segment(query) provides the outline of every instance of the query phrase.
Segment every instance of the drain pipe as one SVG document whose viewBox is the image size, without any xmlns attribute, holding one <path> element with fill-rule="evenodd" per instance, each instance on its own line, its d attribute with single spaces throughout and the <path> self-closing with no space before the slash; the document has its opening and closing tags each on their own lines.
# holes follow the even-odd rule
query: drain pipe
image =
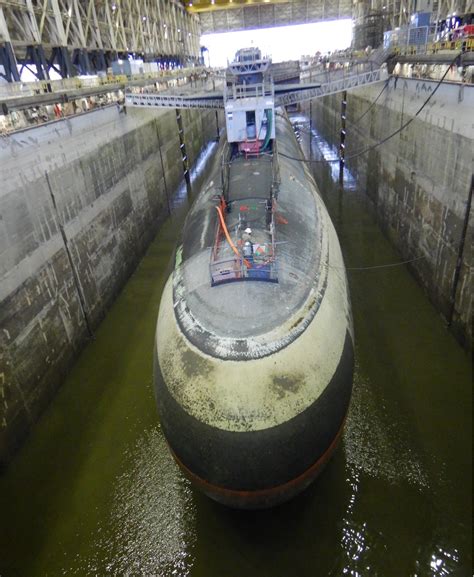
<svg viewBox="0 0 474 577">
<path fill-rule="evenodd" d="M 62 221 L 61 220 L 52 188 L 48 172 L 45 172 L 45 176 L 50 195 L 61 235 L 71 270 L 72 270 L 73 278 L 79 301 L 80 306 L 88 333 L 90 338 L 94 338 L 94 335 L 87 310 L 85 298 L 82 287 L 80 283 L 79 276 L 70 251 L 67 238 Z"/>
<path fill-rule="evenodd" d="M 448 321 L 449 328 L 452 324 L 454 316 L 456 296 L 460 275 L 461 269 L 468 226 L 474 186 L 474 173 L 471 177 L 471 183 L 468 196 L 462 232 L 458 252 L 458 254 L 451 295 L 451 308 Z"/>
</svg>

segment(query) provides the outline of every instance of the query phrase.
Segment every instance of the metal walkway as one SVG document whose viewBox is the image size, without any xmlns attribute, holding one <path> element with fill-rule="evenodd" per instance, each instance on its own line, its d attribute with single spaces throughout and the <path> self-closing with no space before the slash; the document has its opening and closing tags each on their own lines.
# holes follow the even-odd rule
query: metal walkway
<svg viewBox="0 0 474 577">
<path fill-rule="evenodd" d="M 158 93 L 150 93 L 140 94 L 126 93 L 125 98 L 126 102 L 126 106 L 140 107 L 180 108 L 224 109 L 223 97 L 223 93 L 217 93 L 207 97 L 203 94 L 187 95 L 173 95 Z"/>
<path fill-rule="evenodd" d="M 309 88 L 305 90 L 301 88 L 297 91 L 293 91 L 275 96 L 275 106 L 285 106 L 298 103 L 348 90 L 362 86 L 377 83 L 385 80 L 388 76 L 387 72 L 381 69 L 376 70 L 354 75 L 344 76 L 341 78 L 322 83 L 316 87 Z M 302 87 L 305 85 L 299 85 Z"/>
<path fill-rule="evenodd" d="M 352 75 L 344 76 L 317 84 L 309 83 L 306 89 L 304 84 L 294 85 L 275 85 L 275 106 L 285 106 L 344 91 L 359 87 L 384 81 L 388 76 L 387 71 L 379 69 Z M 126 93 L 126 106 L 135 107 L 184 108 L 224 109 L 223 93 L 219 92 L 195 94 L 169 94 L 148 92 L 143 94 Z"/>
</svg>

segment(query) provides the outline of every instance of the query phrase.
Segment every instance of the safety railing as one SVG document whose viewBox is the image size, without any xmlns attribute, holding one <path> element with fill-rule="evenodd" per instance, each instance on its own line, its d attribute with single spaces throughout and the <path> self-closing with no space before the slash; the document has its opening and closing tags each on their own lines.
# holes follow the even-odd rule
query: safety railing
<svg viewBox="0 0 474 577">
<path fill-rule="evenodd" d="M 211 285 L 213 286 L 238 280 L 242 280 L 245 276 L 245 267 L 243 263 L 243 259 L 235 257 L 230 259 L 215 260 L 210 262 L 210 267 Z"/>
<path fill-rule="evenodd" d="M 275 106 L 285 106 L 340 92 L 361 86 L 379 82 L 387 78 L 387 73 L 381 69 L 378 69 L 364 73 L 345 76 L 336 80 L 330 80 L 324 83 L 319 86 L 298 92 L 292 92 L 276 96 L 275 101 Z"/>
<path fill-rule="evenodd" d="M 209 265 L 211 286 L 230 282 L 248 280 L 255 280 L 271 282 L 278 282 L 278 274 L 276 260 L 276 250 L 274 214 L 274 202 L 272 198 L 248 198 L 228 202 L 221 197 L 219 207 L 216 207 L 219 214 L 216 225 L 215 235 Z M 250 230 L 245 230 L 249 225 L 243 223 L 240 216 L 251 208 L 246 203 L 252 201 L 263 207 L 255 212 L 259 215 L 256 220 L 263 219 L 259 226 L 255 229 L 255 217 L 251 217 L 254 223 L 252 239 L 248 241 Z M 246 241 L 241 232 L 235 232 L 232 240 L 227 227 L 225 215 L 229 211 L 239 214 L 238 226 L 235 221 L 231 229 L 241 231 L 248 236 Z"/>
<path fill-rule="evenodd" d="M 225 86 L 225 100 L 231 99 L 235 100 L 247 98 L 259 98 L 267 96 L 273 96 L 274 92 L 273 83 L 269 83 L 261 82 L 263 83 L 247 84 L 243 84 L 233 83 L 229 86 Z"/>
<path fill-rule="evenodd" d="M 236 258 L 225 259 L 214 261 L 210 263 L 210 273 L 212 286 L 237 281 L 253 280 L 277 283 L 278 279 L 277 268 L 275 263 L 260 263 L 251 258 L 251 262 L 247 259 L 235 257 Z"/>
<path fill-rule="evenodd" d="M 451 51 L 474 52 L 474 38 L 463 38 L 465 39 L 450 40 L 452 41 L 446 40 L 425 44 L 427 45 L 417 45 L 393 46 L 393 52 L 396 56 L 401 55 L 407 56 L 414 55 L 419 55 L 434 54 L 446 51 Z"/>
<path fill-rule="evenodd" d="M 37 80 L 29 82 L 15 82 L 0 84 L 0 99 L 5 100 L 12 98 L 27 97 L 43 93 L 60 93 L 83 88 L 103 87 L 121 85 L 149 80 L 152 82 L 165 82 L 171 80 L 177 80 L 186 78 L 191 75 L 195 76 L 201 74 L 201 69 L 193 68 L 188 69 L 180 69 L 171 71 L 165 70 L 154 72 L 135 74 L 129 77 L 125 75 L 116 75 L 81 77 L 75 77 L 62 79 L 48 80 Z"/>
<path fill-rule="evenodd" d="M 203 98 L 188 96 L 152 94 L 143 94 L 127 93 L 125 96 L 126 106 L 141 107 L 178 108 L 187 109 L 193 108 L 204 109 L 220 109 L 224 108 L 223 100 L 218 98 Z"/>
</svg>

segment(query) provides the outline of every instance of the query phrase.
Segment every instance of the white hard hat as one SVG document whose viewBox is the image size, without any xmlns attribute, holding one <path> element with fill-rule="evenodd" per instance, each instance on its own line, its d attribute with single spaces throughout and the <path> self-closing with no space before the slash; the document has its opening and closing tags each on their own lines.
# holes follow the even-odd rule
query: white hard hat
<svg viewBox="0 0 474 577">
<path fill-rule="evenodd" d="M 246 228 L 245 231 L 245 233 L 250 234 L 252 233 L 250 232 L 252 232 L 250 228 Z"/>
</svg>

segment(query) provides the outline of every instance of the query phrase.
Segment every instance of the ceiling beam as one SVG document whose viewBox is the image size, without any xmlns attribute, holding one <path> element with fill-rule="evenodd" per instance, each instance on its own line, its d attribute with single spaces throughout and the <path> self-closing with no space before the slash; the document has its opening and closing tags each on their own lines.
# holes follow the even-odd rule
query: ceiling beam
<svg viewBox="0 0 474 577">
<path fill-rule="evenodd" d="M 202 33 L 218 33 L 241 30 L 257 29 L 317 22 L 347 18 L 351 18 L 353 11 L 353 0 L 299 0 L 287 1 L 256 2 L 249 4 L 234 6 L 235 0 L 232 4 L 232 9 L 221 9 L 221 4 L 218 4 L 218 9 L 199 12 Z"/>
</svg>

